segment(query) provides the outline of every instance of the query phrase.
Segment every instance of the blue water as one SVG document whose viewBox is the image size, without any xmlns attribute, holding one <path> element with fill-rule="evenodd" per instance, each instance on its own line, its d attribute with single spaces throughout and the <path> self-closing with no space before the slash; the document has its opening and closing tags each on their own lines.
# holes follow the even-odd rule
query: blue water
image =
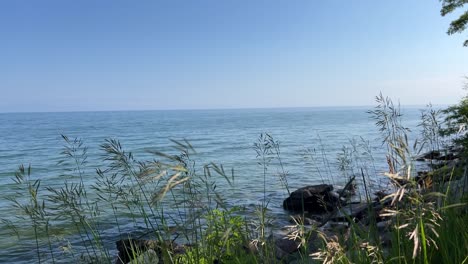
<svg viewBox="0 0 468 264">
<path fill-rule="evenodd" d="M 152 149 L 174 154 L 173 144 L 169 139 L 181 140 L 186 139 L 193 145 L 197 152 L 194 158 L 199 166 L 212 161 L 223 165 L 226 170 L 234 167 L 235 187 L 230 187 L 220 179 L 218 183 L 218 189 L 223 190 L 229 204 L 251 207 L 259 204 L 263 196 L 262 168 L 257 164 L 258 160 L 253 145 L 261 133 L 267 132 L 280 142 L 282 160 L 287 171 L 290 188 L 294 189 L 309 184 L 321 183 L 324 177 L 336 185 L 343 185 L 346 179 L 337 168 L 337 158 L 344 145 L 350 146 L 350 141 L 354 139 L 356 144 L 362 142 L 360 136 L 370 142 L 370 149 L 375 162 L 367 161 L 372 169 L 372 179 L 376 185 L 381 181 L 381 174 L 386 168 L 384 152 L 378 132 L 374 122 L 366 112 L 369 108 L 297 108 L 293 109 L 261 109 L 227 110 L 87 112 L 59 113 L 12 113 L 0 114 L 0 169 L 1 217 L 16 221 L 15 215 L 19 214 L 4 197 L 13 193 L 12 177 L 20 164 L 32 165 L 32 179 L 40 179 L 42 186 L 62 186 L 64 169 L 56 163 L 63 159 L 61 153 L 64 144 L 61 133 L 71 138 L 81 138 L 88 147 L 88 170 L 85 176 L 85 181 L 93 182 L 95 168 L 102 166 L 103 153 L 99 146 L 105 139 L 114 138 L 119 140 L 126 151 L 132 152 L 137 159 L 145 160 L 156 158 L 147 152 Z M 28 258 L 34 258 L 33 243 L 32 237 L 19 239 L 7 232 L 7 228 L 0 223 L 0 262 L 10 261 L 27 262 Z M 276 215 L 280 224 L 287 220 L 287 216 L 280 206 L 287 194 L 277 177 L 278 167 L 272 165 L 267 174 L 267 191 L 271 213 Z M 419 108 L 405 108 L 403 119 L 406 126 L 412 129 L 410 135 L 412 139 L 418 134 Z M 106 231 L 111 248 L 118 235 L 114 226 L 108 226 Z M 315 163 L 306 157 L 315 152 Z"/>
</svg>

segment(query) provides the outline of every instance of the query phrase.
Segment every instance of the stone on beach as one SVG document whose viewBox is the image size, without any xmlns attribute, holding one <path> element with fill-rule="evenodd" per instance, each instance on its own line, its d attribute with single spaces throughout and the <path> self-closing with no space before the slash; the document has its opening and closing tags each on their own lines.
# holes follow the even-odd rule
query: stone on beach
<svg viewBox="0 0 468 264">
<path fill-rule="evenodd" d="M 283 204 L 283 208 L 286 210 L 300 212 L 306 211 L 310 213 L 315 213 L 319 214 L 327 212 L 332 211 L 340 204 L 340 199 L 333 194 L 333 186 L 328 184 L 322 184 L 318 185 L 313 185 L 304 187 L 297 190 L 291 193 L 289 197 L 284 200 Z"/>
</svg>

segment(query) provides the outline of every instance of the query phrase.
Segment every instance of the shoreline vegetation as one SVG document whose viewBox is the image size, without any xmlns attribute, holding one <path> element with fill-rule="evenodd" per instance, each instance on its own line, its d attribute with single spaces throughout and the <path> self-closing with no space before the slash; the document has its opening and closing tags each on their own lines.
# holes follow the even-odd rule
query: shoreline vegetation
<svg viewBox="0 0 468 264">
<path fill-rule="evenodd" d="M 263 197 L 255 208 L 229 206 L 222 192 L 216 188 L 216 181 L 222 180 L 234 186 L 234 170 L 227 170 L 220 164 L 210 163 L 200 167 L 191 157 L 197 152 L 188 141 L 172 141 L 179 154 L 175 155 L 153 151 L 154 160 L 140 161 L 124 150 L 119 141 L 112 139 L 107 140 L 100 146 L 104 153 L 103 166 L 94 172 L 94 184 L 84 181 L 91 171 L 87 167 L 87 148 L 80 139 L 73 139 L 63 136 L 65 144 L 61 164 L 73 168 L 66 172 L 75 175 L 76 181 L 65 181 L 59 188 L 41 185 L 41 181 L 33 179 L 31 166 L 20 166 L 14 177 L 14 193 L 5 197 L 20 213 L 14 220 L 2 218 L 1 223 L 11 237 L 20 243 L 26 238 L 34 240 L 34 249 L 24 257 L 38 263 L 289 263 L 468 263 L 468 183 L 467 172 L 468 136 L 464 132 L 468 119 L 468 98 L 442 111 L 434 109 L 431 105 L 421 112 L 420 137 L 410 147 L 406 128 L 402 124 L 400 109 L 388 98 L 381 95 L 376 97 L 377 105 L 369 112 L 381 134 L 382 146 L 387 152 L 386 161 L 374 161 L 369 145 L 358 143 L 344 147 L 337 160 L 342 179 L 347 185 L 338 190 L 333 178 L 326 173 L 331 163 L 324 154 L 318 170 L 323 184 L 292 190 L 288 184 L 288 173 L 282 161 L 280 144 L 270 134 L 261 134 L 253 146 L 262 176 L 254 180 L 263 181 Z M 280 228 L 271 225 L 274 218 L 268 208 L 275 205 L 270 204 L 267 194 L 267 176 L 272 172 L 271 166 L 278 170 L 275 174 L 288 195 L 283 202 L 284 213 L 290 215 L 291 224 Z M 120 233 L 120 239 L 110 246 L 106 241 L 107 234 L 102 229 L 108 225 L 115 225 Z M 389 169 L 384 172 L 376 170 L 375 162 L 385 162 Z M 130 225 L 139 229 L 139 235 L 123 233 Z M 376 179 L 385 179 L 385 185 L 376 184 Z M 67 235 L 73 234 L 74 241 L 67 240 Z"/>
</svg>

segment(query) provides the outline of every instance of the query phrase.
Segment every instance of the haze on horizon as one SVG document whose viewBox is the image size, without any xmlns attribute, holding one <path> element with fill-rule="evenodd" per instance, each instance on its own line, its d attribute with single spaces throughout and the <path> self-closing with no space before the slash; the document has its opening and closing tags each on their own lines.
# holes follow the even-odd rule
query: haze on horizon
<svg viewBox="0 0 468 264">
<path fill-rule="evenodd" d="M 137 1 L 35 1 L 1 1 L 0 6 L 0 112 L 87 111 L 122 110 L 249 108 L 346 106 L 373 105 L 375 96 L 380 92 L 399 101 L 404 105 L 455 104 L 466 92 L 462 88 L 468 73 L 468 49 L 461 46 L 467 34 L 451 36 L 446 34 L 449 23 L 457 14 L 440 17 L 441 4 L 438 0 L 392 1 L 259 1 Z"/>
</svg>

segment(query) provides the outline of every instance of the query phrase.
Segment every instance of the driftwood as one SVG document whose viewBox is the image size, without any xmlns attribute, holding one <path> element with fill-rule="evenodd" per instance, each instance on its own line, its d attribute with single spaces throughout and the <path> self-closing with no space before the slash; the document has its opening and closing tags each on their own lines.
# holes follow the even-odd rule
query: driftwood
<svg viewBox="0 0 468 264">
<path fill-rule="evenodd" d="M 344 197 L 344 194 L 347 192 L 354 192 L 354 188 L 355 188 L 353 183 L 356 177 L 357 176 L 352 176 L 345 186 L 339 193 L 339 198 Z"/>
</svg>

